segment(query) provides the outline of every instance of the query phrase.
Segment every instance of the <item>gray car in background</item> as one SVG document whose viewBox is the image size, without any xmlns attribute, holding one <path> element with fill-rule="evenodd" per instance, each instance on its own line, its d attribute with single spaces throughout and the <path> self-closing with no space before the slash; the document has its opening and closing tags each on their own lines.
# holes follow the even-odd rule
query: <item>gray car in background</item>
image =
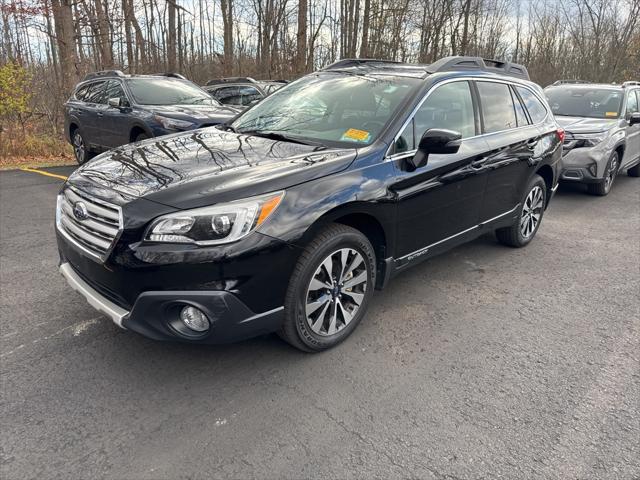
<svg viewBox="0 0 640 480">
<path fill-rule="evenodd" d="M 608 194 L 616 176 L 620 171 L 626 170 L 631 177 L 640 177 L 640 82 L 626 82 L 622 85 L 557 82 L 543 90 L 559 125 L 565 129 L 565 134 L 561 180 L 586 183 L 589 193 L 602 196 Z"/>
</svg>

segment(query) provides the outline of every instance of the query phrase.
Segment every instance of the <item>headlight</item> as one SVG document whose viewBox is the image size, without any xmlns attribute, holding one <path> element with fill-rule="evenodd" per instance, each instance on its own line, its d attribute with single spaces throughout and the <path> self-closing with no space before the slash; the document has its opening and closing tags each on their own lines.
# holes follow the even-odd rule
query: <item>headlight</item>
<svg viewBox="0 0 640 480">
<path fill-rule="evenodd" d="M 144 240 L 155 242 L 192 244 L 201 245 L 213 245 L 234 242 L 246 236 L 266 221 L 269 216 L 275 211 L 284 196 L 284 191 L 233 202 L 169 214 L 156 219 L 148 229 Z"/>
<path fill-rule="evenodd" d="M 575 134 L 573 138 L 579 142 L 579 146 L 586 147 L 593 147 L 604 141 L 607 137 L 607 133 L 591 133 Z"/>
<path fill-rule="evenodd" d="M 159 122 L 165 129 L 172 130 L 185 130 L 190 128 L 196 124 L 192 122 L 165 117 L 159 115 L 155 115 L 155 120 Z"/>
</svg>

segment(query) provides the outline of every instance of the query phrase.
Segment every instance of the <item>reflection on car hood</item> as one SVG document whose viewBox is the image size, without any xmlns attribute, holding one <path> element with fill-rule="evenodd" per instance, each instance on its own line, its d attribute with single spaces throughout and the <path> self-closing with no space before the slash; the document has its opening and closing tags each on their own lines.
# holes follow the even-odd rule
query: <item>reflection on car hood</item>
<svg viewBox="0 0 640 480">
<path fill-rule="evenodd" d="M 102 154 L 75 171 L 68 181 L 82 188 L 94 191 L 115 191 L 122 197 L 136 198 L 140 197 L 180 209 L 197 207 L 283 189 L 294 185 L 339 171 L 347 167 L 356 157 L 356 149 L 332 149 L 221 131 L 214 127 L 161 137 L 118 148 Z"/>
<path fill-rule="evenodd" d="M 618 124 L 619 120 L 615 119 L 591 118 L 583 117 L 556 116 L 556 120 L 559 125 L 567 131 L 574 133 L 595 132 L 601 132 L 606 131 L 614 127 Z"/>
<path fill-rule="evenodd" d="M 222 118 L 229 119 L 238 114 L 240 110 L 227 106 L 205 105 L 163 105 L 150 108 L 156 114 L 174 118 L 189 117 L 200 120 L 205 120 L 209 118 L 213 118 L 218 119 Z"/>
</svg>

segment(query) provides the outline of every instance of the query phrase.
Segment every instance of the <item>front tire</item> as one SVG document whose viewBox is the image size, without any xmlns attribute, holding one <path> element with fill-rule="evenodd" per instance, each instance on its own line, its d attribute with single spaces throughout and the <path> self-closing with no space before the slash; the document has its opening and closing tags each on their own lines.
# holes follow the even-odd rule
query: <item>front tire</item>
<svg viewBox="0 0 640 480">
<path fill-rule="evenodd" d="M 331 348 L 343 341 L 353 332 L 365 314 L 374 289 L 376 270 L 375 252 L 370 242 L 360 231 L 344 225 L 331 224 L 319 233 L 310 243 L 301 255 L 290 280 L 285 301 L 285 317 L 279 336 L 296 348 L 308 352 L 317 352 Z"/>
<path fill-rule="evenodd" d="M 619 164 L 619 157 L 617 152 L 614 152 L 611 157 L 607 165 L 604 178 L 597 183 L 587 184 L 587 190 L 589 194 L 599 196 L 606 196 L 611 190 L 613 183 L 618 172 Z"/>
<path fill-rule="evenodd" d="M 499 241 L 505 245 L 517 248 L 526 246 L 534 237 L 539 227 L 543 217 L 547 199 L 546 185 L 543 179 L 538 175 L 534 175 L 527 186 L 526 192 L 521 203 L 520 212 L 515 222 L 511 226 L 496 230 L 496 235 Z"/>
</svg>

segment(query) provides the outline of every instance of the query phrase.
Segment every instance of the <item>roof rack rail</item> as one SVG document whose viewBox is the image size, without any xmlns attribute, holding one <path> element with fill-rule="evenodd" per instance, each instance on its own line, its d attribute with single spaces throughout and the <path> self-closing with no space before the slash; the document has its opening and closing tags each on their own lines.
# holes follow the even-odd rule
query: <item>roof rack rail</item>
<svg viewBox="0 0 640 480">
<path fill-rule="evenodd" d="M 502 74 L 529 80 L 529 75 L 525 66 L 511 62 L 491 59 L 484 59 L 480 57 L 460 56 L 448 56 L 440 59 L 426 67 L 429 73 L 464 70 L 465 71 L 472 71 L 477 70 Z"/>
<path fill-rule="evenodd" d="M 257 81 L 251 77 L 224 77 L 226 78 L 221 78 L 209 80 L 205 85 L 208 86 L 227 83 L 254 83 Z"/>
<path fill-rule="evenodd" d="M 90 73 L 85 76 L 83 80 L 84 81 L 98 78 L 109 77 L 123 77 L 126 75 L 120 70 L 104 70 Z"/>
<path fill-rule="evenodd" d="M 557 80 L 550 85 L 554 86 L 570 84 L 588 84 L 592 82 L 576 79 L 559 79 L 561 80 Z"/>
<path fill-rule="evenodd" d="M 154 75 L 167 77 L 171 78 L 175 78 L 179 79 L 186 80 L 186 77 L 178 73 L 172 72 L 167 72 L 163 73 L 159 73 Z"/>
<path fill-rule="evenodd" d="M 342 59 L 335 62 L 323 68 L 323 70 L 330 70 L 364 65 L 369 64 L 398 64 L 402 62 L 390 60 L 374 59 L 367 59 Z"/>
<path fill-rule="evenodd" d="M 623 87 L 634 86 L 638 86 L 640 85 L 640 81 L 624 81 L 622 85 Z"/>
</svg>

